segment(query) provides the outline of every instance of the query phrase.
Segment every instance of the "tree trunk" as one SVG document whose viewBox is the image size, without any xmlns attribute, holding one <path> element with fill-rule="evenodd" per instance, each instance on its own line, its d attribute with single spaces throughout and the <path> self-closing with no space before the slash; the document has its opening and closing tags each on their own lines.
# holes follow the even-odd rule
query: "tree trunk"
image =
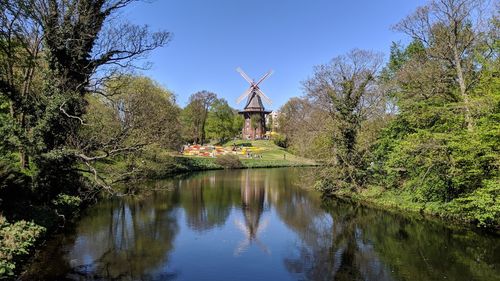
<svg viewBox="0 0 500 281">
<path fill-rule="evenodd" d="M 470 107 L 468 93 L 466 92 L 466 88 L 465 79 L 463 74 L 463 70 L 461 65 L 461 61 L 459 56 L 458 51 L 455 47 L 454 49 L 454 54 L 455 66 L 457 73 L 457 77 L 459 85 L 461 95 L 464 103 L 465 111 L 465 120 L 467 127 L 468 131 L 472 131 L 473 129 L 473 122 L 470 110 Z"/>
<path fill-rule="evenodd" d="M 24 148 L 22 148 L 19 150 L 19 154 L 20 166 L 22 169 L 26 169 L 28 166 L 29 159 Z"/>
</svg>

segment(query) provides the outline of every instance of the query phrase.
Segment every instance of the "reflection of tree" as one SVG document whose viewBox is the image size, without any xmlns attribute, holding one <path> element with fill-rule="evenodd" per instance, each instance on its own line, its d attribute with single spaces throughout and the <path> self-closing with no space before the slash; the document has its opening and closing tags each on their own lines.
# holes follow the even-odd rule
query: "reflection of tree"
<svg viewBox="0 0 500 281">
<path fill-rule="evenodd" d="M 301 276 L 300 279 L 313 280 L 435 280 L 445 277 L 449 280 L 499 280 L 498 267 L 500 244 L 495 242 L 496 237 L 480 236 L 470 231 L 459 231 L 425 220 L 417 220 L 336 200 L 330 201 L 323 211 L 311 200 L 301 200 L 296 197 L 301 193 L 284 192 L 279 195 L 281 200 L 299 202 L 293 216 L 280 210 L 284 208 L 277 204 L 277 209 L 284 222 L 298 234 L 300 240 L 295 251 L 284 262 L 286 267 L 290 272 Z M 286 197 L 293 194 L 294 198 Z"/>
<path fill-rule="evenodd" d="M 237 197 L 237 191 L 228 179 L 230 178 L 222 175 L 216 176 L 216 172 L 212 171 L 211 172 L 201 173 L 194 177 L 183 180 L 179 182 L 178 188 L 181 198 L 181 203 L 186 213 L 187 221 L 188 226 L 194 230 L 199 231 L 205 231 L 224 224 L 228 217 L 232 206 Z M 220 174 L 225 171 L 219 171 Z"/>
<path fill-rule="evenodd" d="M 178 230 L 175 214 L 172 207 L 174 193 L 168 193 L 161 196 L 156 194 L 144 200 L 117 200 L 111 203 L 101 205 L 92 214 L 82 221 L 78 230 L 78 239 L 69 255 L 71 265 L 74 269 L 74 278 L 81 275 L 87 278 L 114 280 L 147 280 L 152 278 L 148 273 L 167 262 L 168 254 L 173 247 L 173 240 Z M 165 273 L 165 277 L 176 276 L 172 273 Z"/>
<path fill-rule="evenodd" d="M 500 280 L 500 244 L 497 236 L 479 235 L 473 231 L 464 229 L 452 229 L 440 223 L 422 219 L 411 219 L 378 211 L 372 218 L 372 223 L 365 226 L 364 233 L 372 242 L 382 261 L 391 265 L 398 279 L 409 280 L 436 280 L 445 278 L 449 280 Z M 363 209 L 363 217 L 368 213 L 367 209 Z"/>
<path fill-rule="evenodd" d="M 277 213 L 285 224 L 296 233 L 299 239 L 295 248 L 284 261 L 285 266 L 290 273 L 297 274 L 299 279 L 312 280 L 354 280 L 358 279 L 373 280 L 391 280 L 387 269 L 380 261 L 372 247 L 362 239 L 363 233 L 359 226 L 360 222 L 356 212 L 357 208 L 345 209 L 351 205 L 332 206 L 327 213 L 321 206 L 322 201 L 318 194 L 309 191 L 311 180 L 306 173 L 313 173 L 317 170 L 300 169 L 281 174 L 273 183 L 271 200 Z"/>
<path fill-rule="evenodd" d="M 240 170 L 207 172 L 169 181 L 167 185 L 154 182 L 160 186 L 175 185 L 172 192 L 153 192 L 147 195 L 101 203 L 93 207 L 78 225 L 75 236 L 66 236 L 66 242 L 57 241 L 54 251 L 41 264 L 51 276 L 45 277 L 35 271 L 29 272 L 24 280 L 113 280 L 167 280 L 176 276 L 174 272 L 166 270 L 175 237 L 179 229 L 176 219 L 185 211 L 187 222 L 192 230 L 201 231 L 225 224 L 231 210 L 242 213 L 241 219 L 236 225 L 244 232 L 245 238 L 236 254 L 242 251 L 252 243 L 258 244 L 257 238 L 267 224 L 264 213 L 268 210 L 275 211 L 280 220 L 297 236 L 273 237 L 269 239 L 288 241 L 292 237 L 296 239 L 283 263 L 287 270 L 300 280 L 392 280 L 437 280 L 445 277 L 449 280 L 500 280 L 500 244 L 496 236 L 479 235 L 471 231 L 452 229 L 437 223 L 405 217 L 334 200 L 327 206 L 323 205 L 319 194 L 300 188 L 311 186 L 304 174 L 305 168 L 295 169 L 274 169 Z M 60 253 L 68 250 L 65 245 L 72 245 L 66 257 Z M 66 274 L 73 268 L 71 275 Z"/>
<path fill-rule="evenodd" d="M 337 205 L 338 202 L 332 202 L 333 206 L 329 206 L 330 214 L 310 219 L 312 223 L 308 226 L 309 230 L 297 229 L 298 233 L 302 240 L 298 248 L 298 254 L 296 258 L 289 258 L 285 259 L 285 265 L 290 272 L 303 275 L 306 280 L 392 280 L 388 269 L 380 260 L 370 244 L 363 240 L 363 230 L 359 228 L 360 220 L 357 214 L 358 210 L 354 205 Z M 313 235 L 307 235 L 312 230 Z"/>
</svg>

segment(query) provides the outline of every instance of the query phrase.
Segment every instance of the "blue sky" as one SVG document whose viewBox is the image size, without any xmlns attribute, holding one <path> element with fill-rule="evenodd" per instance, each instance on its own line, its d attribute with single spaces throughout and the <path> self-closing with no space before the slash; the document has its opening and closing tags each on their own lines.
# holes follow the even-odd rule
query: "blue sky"
<svg viewBox="0 0 500 281">
<path fill-rule="evenodd" d="M 238 108 L 242 106 L 235 103 L 238 96 L 246 90 L 249 84 L 234 70 L 239 66 L 251 77 L 257 80 L 269 69 L 274 70 L 274 74 L 261 85 L 262 90 L 273 100 L 273 105 L 267 108 L 277 109 L 291 97 L 303 95 L 301 83 L 311 75 L 313 66 L 326 63 L 335 56 L 345 53 L 354 48 L 360 48 L 383 52 L 387 58 L 391 41 L 407 42 L 408 38 L 404 35 L 391 30 L 390 27 L 426 1 L 420 0 L 344 0 L 256 0 L 252 1 L 236 0 L 156 0 L 151 3 L 137 2 L 126 8 L 123 15 L 133 23 L 149 25 L 152 30 L 167 30 L 174 34 L 173 39 L 167 46 L 156 50 L 149 56 L 148 61 L 153 63 L 152 69 L 142 72 L 175 93 L 179 105 L 185 106 L 190 95 L 196 91 L 205 90 L 211 91 L 226 99 L 232 107 Z"/>
</svg>

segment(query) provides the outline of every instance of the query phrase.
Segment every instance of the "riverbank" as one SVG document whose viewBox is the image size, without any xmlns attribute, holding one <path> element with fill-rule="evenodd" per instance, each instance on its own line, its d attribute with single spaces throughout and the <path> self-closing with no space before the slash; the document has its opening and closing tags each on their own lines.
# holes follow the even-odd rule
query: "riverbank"
<svg viewBox="0 0 500 281">
<path fill-rule="evenodd" d="M 198 171 L 209 170 L 215 170 L 228 168 L 217 163 L 217 158 L 195 157 L 178 156 L 174 158 L 177 166 L 174 174 L 180 172 Z M 302 161 L 280 160 L 258 159 L 240 159 L 242 166 L 239 168 L 266 168 L 289 167 L 294 167 L 317 166 L 320 164 L 312 161 Z"/>
<path fill-rule="evenodd" d="M 479 229 L 488 231 L 500 235 L 500 205 L 497 200 L 500 193 L 500 186 L 492 182 L 490 185 L 480 189 L 466 197 L 456 199 L 449 202 L 419 202 L 412 200 L 413 197 L 408 192 L 399 192 L 392 190 L 387 190 L 381 187 L 375 186 L 370 186 L 358 192 L 347 190 L 339 190 L 334 192 L 331 196 L 347 200 L 352 200 L 371 207 L 388 211 L 397 212 L 403 212 L 416 215 L 424 216 L 431 219 L 437 219 L 454 223 L 465 226 L 474 226 Z"/>
</svg>

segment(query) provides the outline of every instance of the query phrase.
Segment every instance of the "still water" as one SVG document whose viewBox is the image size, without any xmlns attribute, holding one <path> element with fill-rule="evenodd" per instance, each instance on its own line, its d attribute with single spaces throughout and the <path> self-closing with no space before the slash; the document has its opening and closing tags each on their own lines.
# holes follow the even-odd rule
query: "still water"
<svg viewBox="0 0 500 281">
<path fill-rule="evenodd" d="M 135 196 L 105 201 L 90 209 L 82 218 L 72 233 L 59 237 L 50 242 L 22 279 L 28 280 L 500 280 L 500 238 L 425 220 L 418 217 L 407 217 L 339 201 L 323 204 L 319 194 L 311 189 L 315 169 L 297 168 L 210 171 L 175 179 L 146 184 L 151 191 Z"/>
</svg>

